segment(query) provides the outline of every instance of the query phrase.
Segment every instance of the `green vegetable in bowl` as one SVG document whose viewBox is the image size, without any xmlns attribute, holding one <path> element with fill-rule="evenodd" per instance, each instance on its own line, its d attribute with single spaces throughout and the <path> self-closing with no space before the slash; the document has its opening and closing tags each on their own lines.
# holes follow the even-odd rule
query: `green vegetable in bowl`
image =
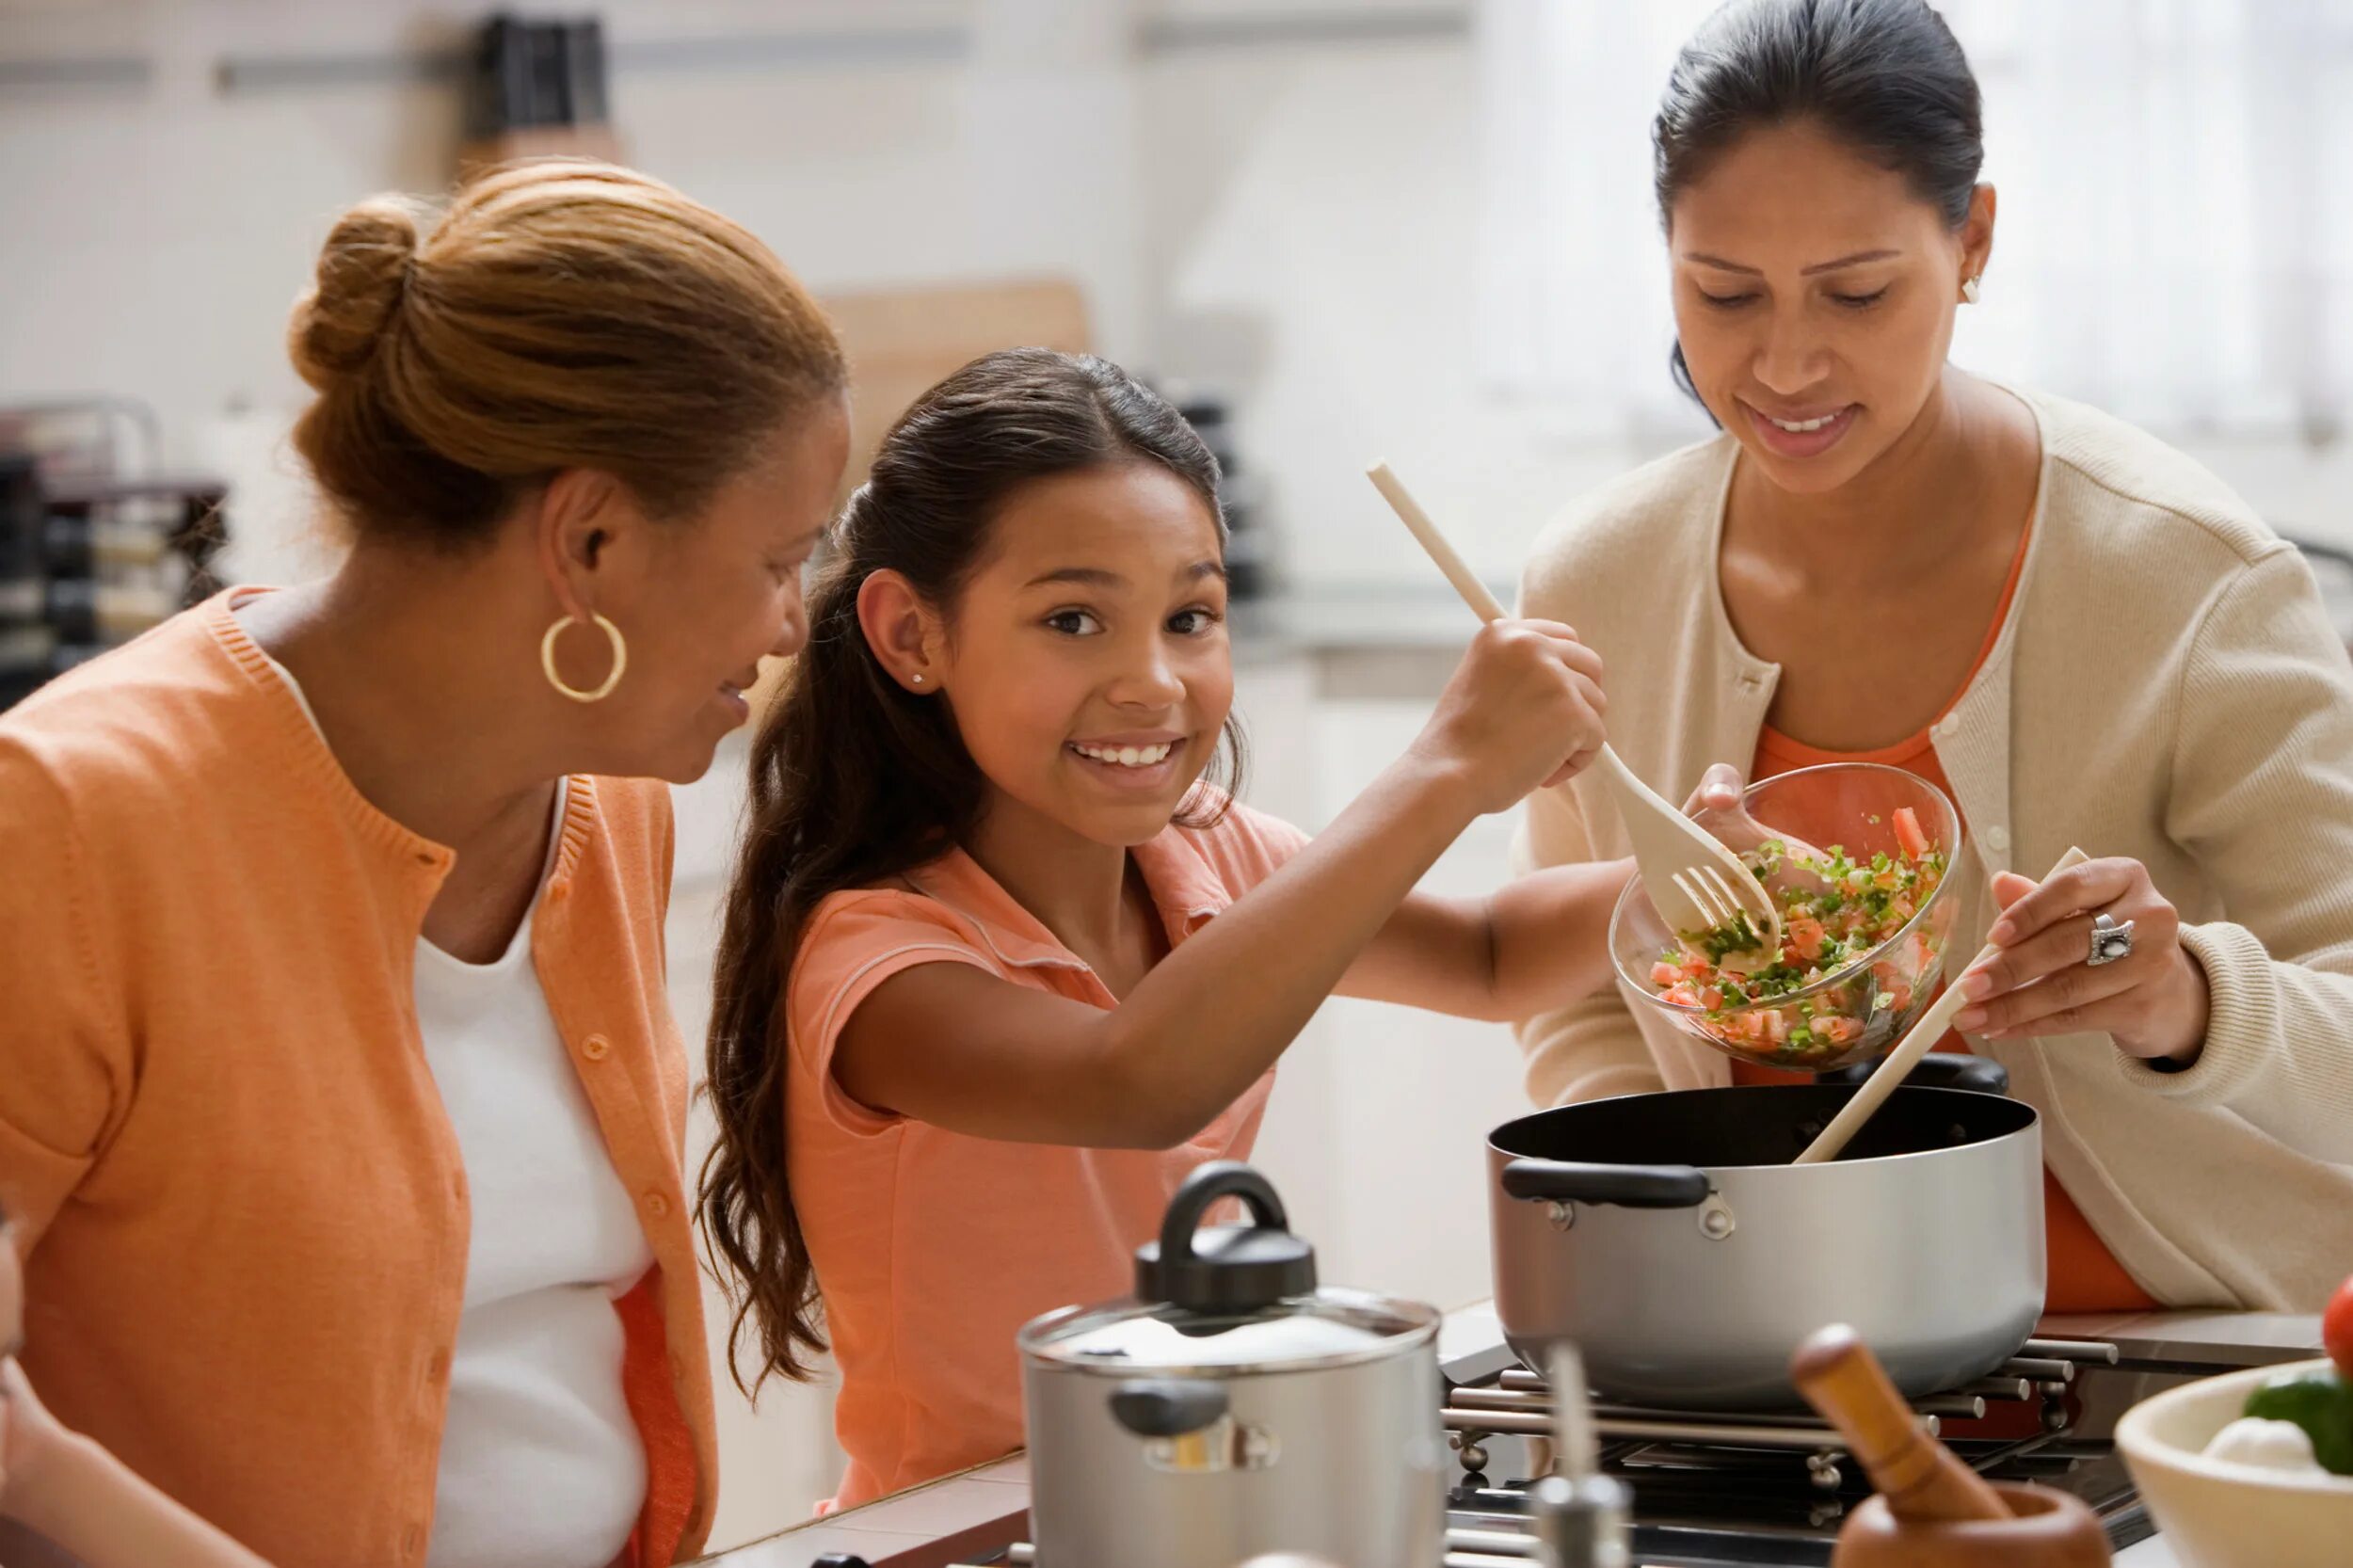
<svg viewBox="0 0 2353 1568">
<path fill-rule="evenodd" d="M 1908 806 L 1892 813 L 1897 850 L 1852 857 L 1837 843 L 1813 854 L 1796 855 L 1783 840 L 1767 840 L 1741 857 L 1776 900 L 1782 918 L 1782 943 L 1770 951 L 1745 913 L 1724 926 L 1683 933 L 1651 963 L 1650 984 L 1669 1004 L 1701 1011 L 1708 1037 L 1737 1054 L 1783 1065 L 1814 1066 L 1856 1049 L 1872 1032 L 1892 1033 L 1894 1018 L 1913 1005 L 1913 980 L 1934 971 L 1942 936 L 1916 930 L 1902 950 L 1889 946 L 1934 895 L 1948 868 L 1947 852 L 1929 839 Z M 1814 989 L 1844 974 L 1851 977 L 1846 986 Z M 1785 866 L 1805 874 L 1777 881 Z M 1863 961 L 1887 949 L 1866 971 Z M 1785 1002 L 1780 1000 L 1811 990 L 1810 997 Z"/>
<path fill-rule="evenodd" d="M 2248 1399 L 2243 1413 L 2245 1416 L 2289 1421 L 2303 1430 L 2311 1440 L 2315 1459 L 2329 1472 L 2342 1476 L 2353 1475 L 2353 1384 L 2332 1368 L 2281 1376 L 2266 1381 Z"/>
</svg>

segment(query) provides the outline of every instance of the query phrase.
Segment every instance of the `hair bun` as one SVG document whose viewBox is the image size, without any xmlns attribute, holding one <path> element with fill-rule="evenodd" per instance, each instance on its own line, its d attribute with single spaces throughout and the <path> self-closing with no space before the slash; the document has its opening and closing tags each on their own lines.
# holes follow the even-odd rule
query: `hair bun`
<svg viewBox="0 0 2353 1568">
<path fill-rule="evenodd" d="M 320 251 L 314 286 L 296 306 L 289 331 L 289 349 L 296 369 L 312 387 L 324 392 L 338 379 L 366 367 L 401 305 L 420 241 L 420 206 L 408 199 L 388 195 L 374 197 L 348 209 L 338 220 Z"/>
</svg>

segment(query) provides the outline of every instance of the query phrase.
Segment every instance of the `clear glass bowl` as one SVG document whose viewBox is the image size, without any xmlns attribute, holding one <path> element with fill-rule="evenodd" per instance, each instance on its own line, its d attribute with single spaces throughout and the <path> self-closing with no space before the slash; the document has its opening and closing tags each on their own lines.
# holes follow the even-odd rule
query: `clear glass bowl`
<svg viewBox="0 0 2353 1568">
<path fill-rule="evenodd" d="M 1650 980 L 1652 968 L 1677 941 L 1637 878 L 1628 884 L 1612 915 L 1609 942 L 1622 986 L 1683 1030 L 1736 1058 L 1777 1067 L 1820 1072 L 1876 1057 L 1898 1041 L 1931 1000 L 1958 905 L 1950 873 L 1962 849 L 1960 819 L 1949 798 L 1927 781 L 1904 770 L 1878 764 L 1836 763 L 1788 772 L 1751 785 L 1743 797 L 1748 814 L 1766 828 L 1865 862 L 1877 852 L 1898 853 L 1893 813 L 1910 807 L 1931 844 L 1945 852 L 1946 872 L 1910 920 L 1871 951 L 1811 984 L 1771 999 L 1713 1009 L 1669 1000 Z M 1721 837 L 1731 824 L 1705 823 Z M 1726 839 L 1737 852 L 1753 846 Z"/>
</svg>

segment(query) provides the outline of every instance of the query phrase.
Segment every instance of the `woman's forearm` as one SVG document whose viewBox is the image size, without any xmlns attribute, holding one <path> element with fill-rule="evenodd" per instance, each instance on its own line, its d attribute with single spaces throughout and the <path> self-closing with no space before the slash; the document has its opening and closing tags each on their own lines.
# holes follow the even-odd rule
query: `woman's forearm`
<svg viewBox="0 0 2353 1568">
<path fill-rule="evenodd" d="M 9 1513 L 88 1568 L 267 1568 L 263 1560 L 131 1472 L 103 1448 L 87 1438 L 68 1435 L 56 1444 L 34 1471 L 10 1478 Z"/>
</svg>

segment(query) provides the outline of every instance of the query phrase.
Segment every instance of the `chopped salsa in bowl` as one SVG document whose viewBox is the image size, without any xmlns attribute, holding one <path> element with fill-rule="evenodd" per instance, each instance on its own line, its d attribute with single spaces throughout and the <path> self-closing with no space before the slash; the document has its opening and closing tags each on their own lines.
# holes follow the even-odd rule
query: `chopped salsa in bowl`
<svg viewBox="0 0 2353 1568">
<path fill-rule="evenodd" d="M 1736 1056 L 1768 1065 L 1823 1071 L 1874 1056 L 1893 1046 L 1931 1000 L 1954 913 L 1952 901 L 1940 897 L 1959 838 L 1958 815 L 1940 791 L 1907 772 L 1857 762 L 1800 770 L 1752 785 L 1745 806 L 1754 822 L 1787 834 L 1733 846 L 1771 896 L 1782 916 L 1782 941 L 1770 948 L 1744 917 L 1726 926 L 1693 932 L 1669 932 L 1636 881 L 1621 898 L 1611 929 L 1613 955 L 1626 985 L 1689 1032 Z"/>
</svg>

